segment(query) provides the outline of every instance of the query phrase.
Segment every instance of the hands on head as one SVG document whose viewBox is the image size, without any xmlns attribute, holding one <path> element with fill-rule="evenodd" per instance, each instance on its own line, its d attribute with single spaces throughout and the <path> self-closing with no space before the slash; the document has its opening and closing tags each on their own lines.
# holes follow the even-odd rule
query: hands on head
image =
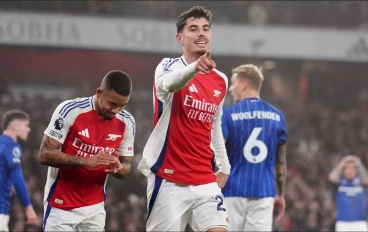
<svg viewBox="0 0 368 232">
<path fill-rule="evenodd" d="M 358 156 L 352 155 L 348 155 L 344 157 L 343 160 L 345 162 L 352 161 L 358 164 L 360 162 L 360 158 Z"/>
</svg>

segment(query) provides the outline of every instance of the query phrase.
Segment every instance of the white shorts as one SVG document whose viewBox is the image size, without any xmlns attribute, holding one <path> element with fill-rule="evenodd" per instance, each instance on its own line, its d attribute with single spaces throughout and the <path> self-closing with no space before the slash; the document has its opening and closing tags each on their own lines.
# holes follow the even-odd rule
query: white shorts
<svg viewBox="0 0 368 232">
<path fill-rule="evenodd" d="M 335 231 L 368 231 L 368 226 L 366 221 L 359 221 L 351 222 L 337 221 L 335 227 Z"/>
<path fill-rule="evenodd" d="M 100 231 L 98 232 L 104 231 L 106 214 L 104 207 L 104 202 L 93 205 L 77 208 L 68 211 L 52 207 L 49 207 L 47 201 L 44 204 L 44 210 L 43 231 Z"/>
<path fill-rule="evenodd" d="M 228 210 L 230 222 L 230 231 L 272 231 L 274 201 L 274 197 L 262 198 L 253 198 L 231 197 L 226 197 L 225 200 Z"/>
<path fill-rule="evenodd" d="M 1 214 L 0 215 L 0 232 L 8 232 L 9 230 L 8 224 L 9 222 L 9 215 Z"/>
<path fill-rule="evenodd" d="M 148 200 L 148 216 L 146 226 L 146 231 L 184 231 L 188 223 L 194 231 L 206 231 L 211 228 L 216 227 L 220 227 L 228 230 L 228 219 L 227 208 L 223 200 L 224 198 L 216 182 L 197 186 L 189 185 L 182 185 L 167 181 L 152 174 L 148 178 L 147 194 Z"/>
</svg>

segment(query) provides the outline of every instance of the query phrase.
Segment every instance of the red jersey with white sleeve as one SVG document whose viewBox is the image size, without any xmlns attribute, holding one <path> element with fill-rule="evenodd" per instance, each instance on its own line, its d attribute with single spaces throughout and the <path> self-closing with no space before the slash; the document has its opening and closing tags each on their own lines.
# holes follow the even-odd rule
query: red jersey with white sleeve
<svg viewBox="0 0 368 232">
<path fill-rule="evenodd" d="M 227 90 L 228 80 L 226 75 L 215 69 L 211 70 L 208 74 L 196 73 L 195 63 L 188 65 L 182 57 L 174 59 L 166 58 L 156 67 L 154 90 L 154 129 L 148 140 L 143 152 L 143 157 L 138 167 L 144 175 L 148 176 L 152 173 L 166 180 L 180 184 L 193 185 L 205 184 L 217 181 L 214 174 L 215 160 L 220 172 L 230 174 L 230 165 L 227 156 L 221 129 L 221 119 L 223 103 Z M 170 92 L 167 86 L 180 86 L 181 89 L 175 92 Z M 185 81 L 187 75 L 190 80 L 185 86 Z"/>
<path fill-rule="evenodd" d="M 133 116 L 125 110 L 120 111 L 112 120 L 105 120 L 100 117 L 95 109 L 94 102 L 95 96 L 84 98 L 78 98 L 62 102 L 54 112 L 49 125 L 43 134 L 62 143 L 61 151 L 72 156 L 78 156 L 88 158 L 93 156 L 109 148 L 110 154 L 117 150 L 120 156 L 134 156 L 134 151 L 135 123 Z M 67 210 L 91 205 L 99 203 L 105 200 L 105 187 L 108 175 L 104 172 L 106 166 L 96 168 L 61 168 L 49 167 L 45 189 L 44 202 L 48 201 L 49 206 Z"/>
</svg>

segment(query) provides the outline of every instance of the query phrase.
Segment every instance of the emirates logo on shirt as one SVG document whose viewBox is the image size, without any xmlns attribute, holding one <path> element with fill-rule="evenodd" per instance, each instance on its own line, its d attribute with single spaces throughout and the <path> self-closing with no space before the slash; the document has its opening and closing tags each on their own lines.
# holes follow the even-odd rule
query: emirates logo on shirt
<svg viewBox="0 0 368 232">
<path fill-rule="evenodd" d="M 76 156 L 87 157 L 91 157 L 94 155 L 106 150 L 109 150 L 109 154 L 111 154 L 116 150 L 113 148 L 96 146 L 95 144 L 92 145 L 84 143 L 80 139 L 76 138 L 75 138 L 73 143 L 72 146 L 78 149 Z"/>
<path fill-rule="evenodd" d="M 208 102 L 205 101 L 205 99 L 201 100 L 196 99 L 189 95 L 186 95 L 183 103 L 185 107 L 189 107 L 191 108 L 187 114 L 188 118 L 190 118 L 210 123 L 213 121 L 214 114 L 217 112 L 219 106 L 215 104 Z"/>
</svg>

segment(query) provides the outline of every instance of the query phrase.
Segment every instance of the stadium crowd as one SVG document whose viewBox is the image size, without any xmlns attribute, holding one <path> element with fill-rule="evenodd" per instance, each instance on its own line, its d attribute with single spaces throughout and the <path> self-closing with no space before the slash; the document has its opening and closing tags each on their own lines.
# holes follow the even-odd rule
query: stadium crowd
<svg viewBox="0 0 368 232">
<path fill-rule="evenodd" d="M 286 116 L 288 132 L 288 177 L 286 195 L 287 206 L 286 215 L 280 224 L 275 224 L 274 231 L 332 231 L 335 221 L 334 187 L 328 183 L 327 178 L 328 173 L 337 163 L 342 156 L 349 154 L 359 155 L 364 165 L 368 166 L 368 123 L 366 119 L 368 115 L 368 91 L 361 86 L 359 78 L 351 78 L 348 86 L 344 77 L 339 78 L 330 72 L 335 69 L 335 65 L 318 71 L 309 72 L 309 87 L 304 97 L 295 98 L 291 101 L 284 101 L 275 96 L 266 80 L 262 96 L 283 110 Z M 144 231 L 146 214 L 146 179 L 137 169 L 137 163 L 140 159 L 141 153 L 153 126 L 152 97 L 152 91 L 150 87 L 140 82 L 133 82 L 134 86 L 132 96 L 127 109 L 135 117 L 137 124 L 135 151 L 136 158 L 130 175 L 124 182 L 110 177 L 106 188 L 107 198 L 105 203 L 107 212 L 106 231 Z M 42 200 L 47 168 L 39 164 L 38 151 L 41 139 L 55 107 L 64 99 L 57 95 L 50 97 L 40 94 L 30 95 L 24 94 L 18 95 L 11 91 L 12 80 L 4 77 L 10 76 L 3 72 L 1 76 L 0 107 L 0 115 L 7 109 L 20 108 L 30 113 L 32 130 L 29 140 L 21 145 L 24 149 L 23 164 L 24 175 L 30 192 L 32 201 L 40 219 L 39 227 L 35 228 L 25 225 L 24 213 L 19 201 L 16 197 L 12 197 L 12 208 L 10 228 L 14 231 L 22 231 L 34 229 L 40 230 L 42 222 L 43 207 Z M 70 98 L 78 96 L 88 96 L 94 94 L 94 87 L 70 95 Z M 287 72 L 281 68 L 278 73 L 284 80 L 297 80 L 299 76 L 287 77 Z M 344 72 L 337 70 L 335 72 L 345 76 Z M 292 86 L 297 92 L 301 92 L 300 88 Z M 232 102 L 229 95 L 226 105 Z M 331 75 L 336 78 L 331 82 Z M 275 73 L 269 72 L 266 77 Z M 34 81 L 33 86 L 38 84 Z"/>
<path fill-rule="evenodd" d="M 215 14 L 214 21 L 221 22 L 244 23 L 252 25 L 264 25 L 301 26 L 318 27 L 341 28 L 367 28 L 368 24 L 368 1 L 196 1 L 195 4 L 208 7 Z M 17 1 L 0 1 L 0 8 L 5 10 L 30 11 L 53 13 L 99 15 L 117 17 L 142 17 L 158 19 L 171 19 L 176 17 L 183 11 L 193 6 L 193 2 L 189 1 L 111 1 L 99 0 L 77 1 L 34 1 L 21 0 Z"/>
</svg>

